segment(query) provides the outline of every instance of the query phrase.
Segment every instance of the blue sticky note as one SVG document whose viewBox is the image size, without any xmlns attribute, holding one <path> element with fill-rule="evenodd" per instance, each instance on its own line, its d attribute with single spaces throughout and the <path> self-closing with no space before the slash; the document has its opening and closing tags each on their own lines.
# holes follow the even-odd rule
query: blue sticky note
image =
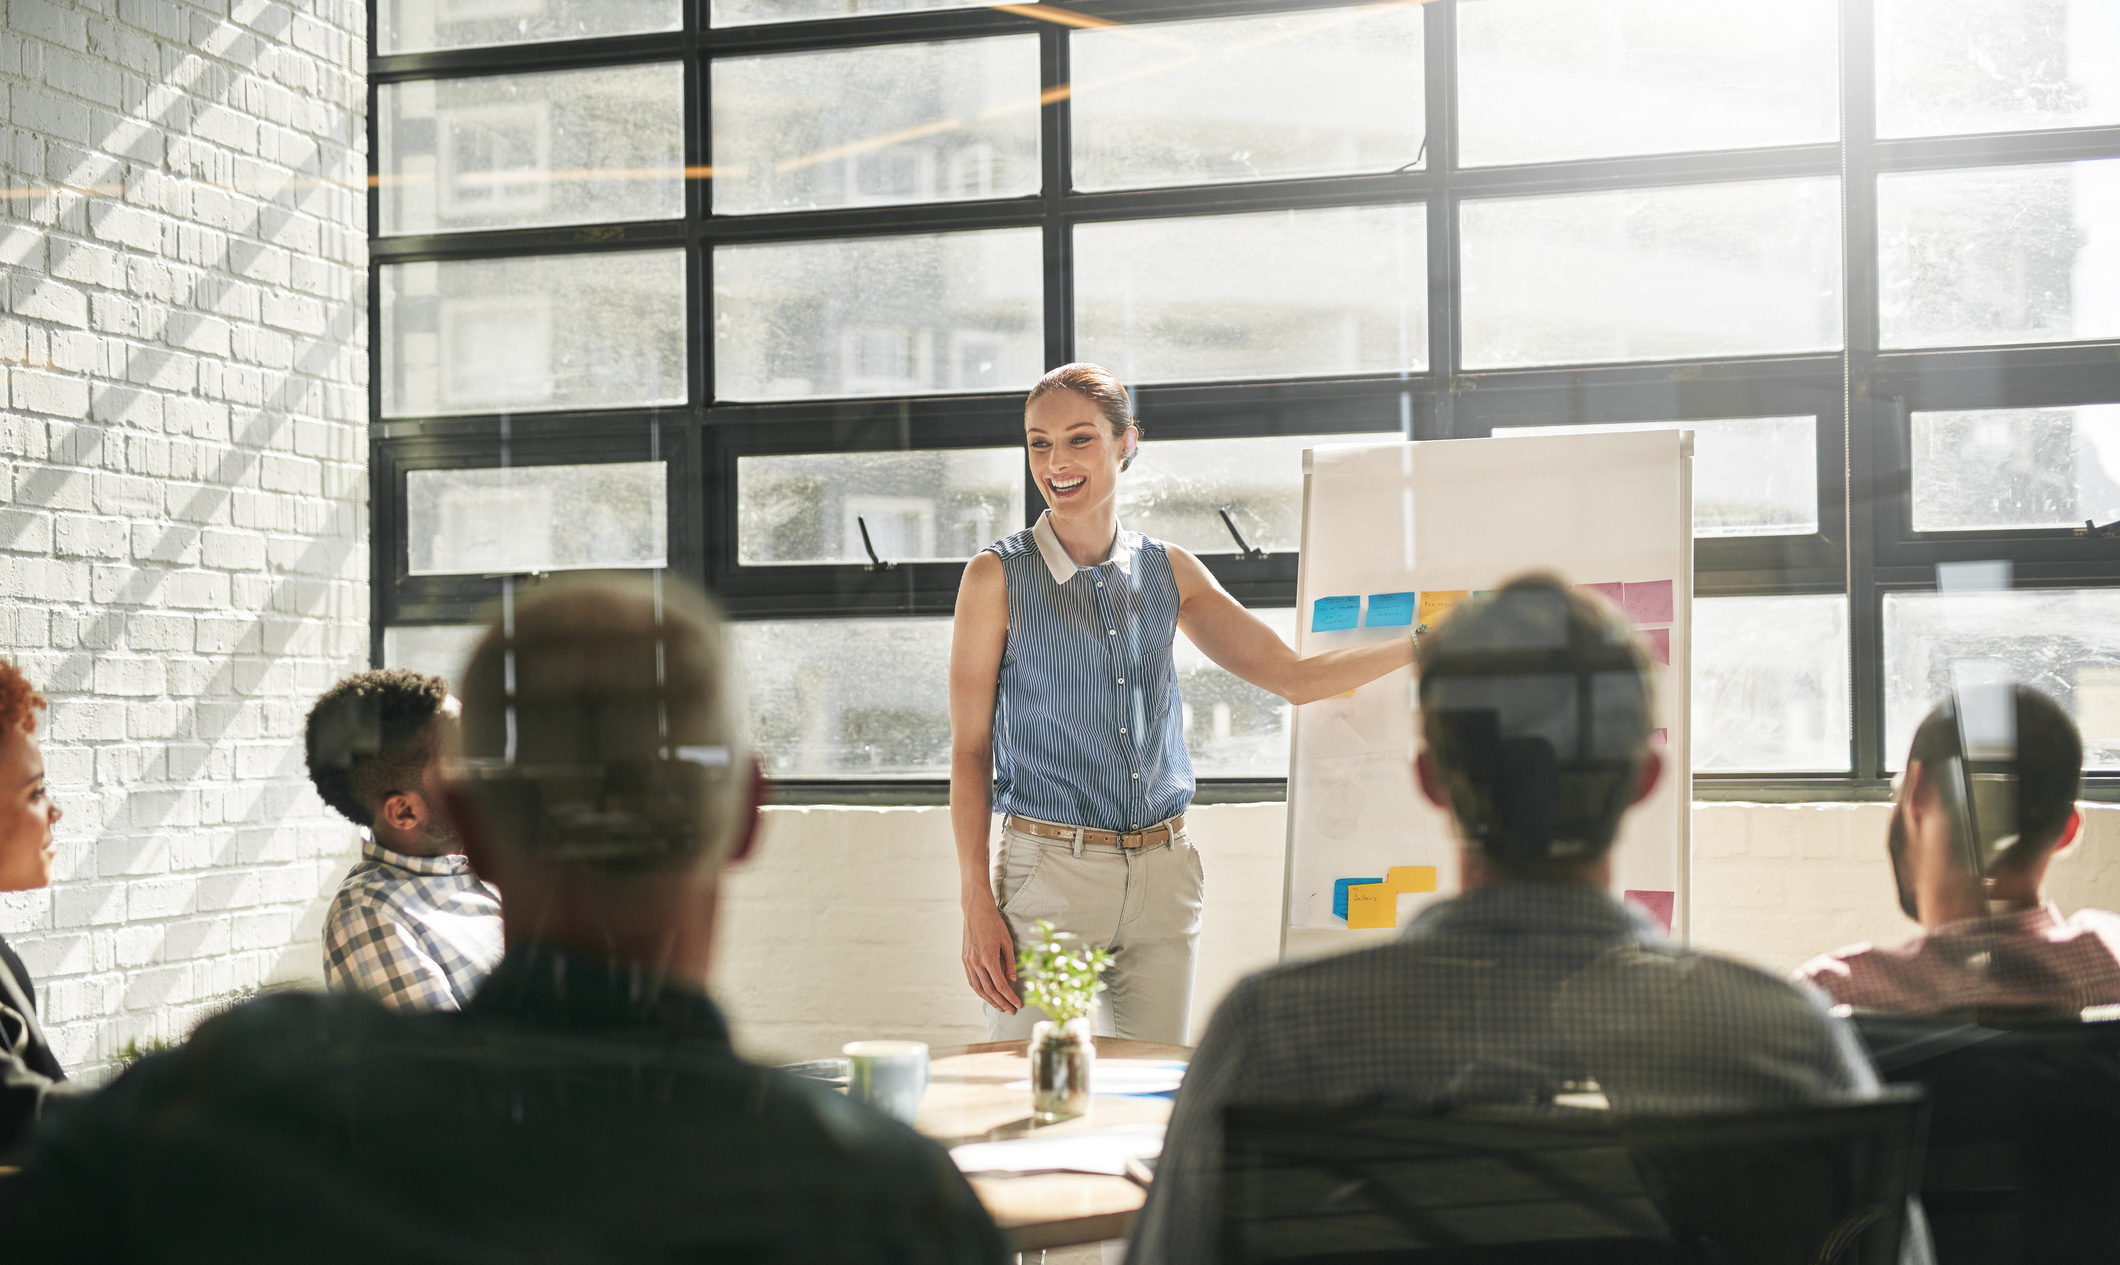
<svg viewBox="0 0 2120 1265">
<path fill-rule="evenodd" d="M 1348 914 L 1348 890 L 1350 886 L 1383 882 L 1382 877 L 1376 878 L 1346 878 L 1335 880 L 1333 912 L 1335 916 L 1345 920 Z"/>
<path fill-rule="evenodd" d="M 1419 594 L 1415 592 L 1372 594 L 1368 600 L 1368 612 L 1364 624 L 1368 627 L 1403 627 L 1411 625 Z"/>
<path fill-rule="evenodd" d="M 1361 604 L 1360 596 L 1336 596 L 1320 598 L 1315 601 L 1312 625 L 1310 631 L 1317 632 L 1353 629 L 1357 627 Z"/>
</svg>

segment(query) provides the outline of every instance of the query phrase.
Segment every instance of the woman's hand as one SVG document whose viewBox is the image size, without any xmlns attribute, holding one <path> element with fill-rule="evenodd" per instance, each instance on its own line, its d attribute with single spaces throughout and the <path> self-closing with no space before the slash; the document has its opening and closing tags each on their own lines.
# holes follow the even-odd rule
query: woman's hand
<svg viewBox="0 0 2120 1265">
<path fill-rule="evenodd" d="M 1008 925 L 991 896 L 983 894 L 966 899 L 964 904 L 965 924 L 963 943 L 963 963 L 970 986 L 983 1000 L 1005 1013 L 1014 1014 L 1022 1005 L 1013 987 L 1016 972 L 1014 944 Z"/>
</svg>

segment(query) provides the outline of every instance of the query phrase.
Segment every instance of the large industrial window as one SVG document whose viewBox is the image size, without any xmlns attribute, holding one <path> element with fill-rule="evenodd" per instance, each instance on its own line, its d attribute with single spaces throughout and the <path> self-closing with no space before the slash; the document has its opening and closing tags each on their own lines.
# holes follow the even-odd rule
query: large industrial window
<svg viewBox="0 0 2120 1265">
<path fill-rule="evenodd" d="M 1125 486 L 1124 521 L 1194 549 L 1237 596 L 1291 632 L 1303 446 L 1356 438 L 1466 439 L 1560 427 L 1688 427 L 1696 433 L 1696 763 L 1702 795 L 1878 795 L 1915 719 L 1965 655 L 1996 663 L 2054 693 L 2082 724 L 2097 794 L 2120 764 L 2120 324 L 2120 17 L 2088 0 L 1380 0 L 1087 0 L 1071 5 L 940 0 L 378 0 L 370 59 L 375 657 L 453 670 L 471 625 L 502 588 L 566 569 L 670 567 L 707 585 L 734 616 L 762 752 L 784 795 L 937 797 L 946 770 L 948 617 L 963 560 L 1042 508 L 1020 460 L 1021 393 L 1048 366 L 1100 361 L 1135 387 L 1148 446 Z M 1274 795 L 1285 774 L 1287 708 L 1180 645 L 1188 740 L 1207 796 Z M 1984 590 L 1954 598 L 1938 569 L 1983 561 Z"/>
</svg>

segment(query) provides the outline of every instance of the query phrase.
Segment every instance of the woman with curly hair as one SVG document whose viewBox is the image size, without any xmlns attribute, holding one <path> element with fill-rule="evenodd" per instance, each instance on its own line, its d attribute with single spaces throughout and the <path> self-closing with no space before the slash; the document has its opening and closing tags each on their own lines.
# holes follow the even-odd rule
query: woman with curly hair
<svg viewBox="0 0 2120 1265">
<path fill-rule="evenodd" d="M 53 828 L 63 815 L 46 786 L 43 760 L 36 734 L 38 712 L 47 702 L 13 663 L 0 657 L 0 891 L 34 890 L 49 884 L 54 856 Z M 40 1111 L 45 1093 L 65 1076 L 38 1023 L 33 983 L 18 957 L 0 937 L 0 1165 L 8 1162 L 23 1150 Z"/>
</svg>

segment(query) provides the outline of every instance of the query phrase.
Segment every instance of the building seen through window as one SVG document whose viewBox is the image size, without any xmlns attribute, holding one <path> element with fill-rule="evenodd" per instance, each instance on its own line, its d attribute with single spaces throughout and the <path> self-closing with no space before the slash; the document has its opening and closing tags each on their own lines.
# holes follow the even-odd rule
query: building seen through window
<svg viewBox="0 0 2120 1265">
<path fill-rule="evenodd" d="M 1700 776 L 1830 797 L 1880 780 L 1952 660 L 1989 657 L 2065 702 L 2083 728 L 2093 774 L 2120 759 L 2105 602 L 2120 586 L 2111 535 L 2120 507 L 2120 14 L 2101 0 L 1798 0 L 1770 11 L 1728 0 L 1439 0 L 1425 4 L 1113 0 L 1088 10 L 934 0 L 527 0 L 440 5 L 383 0 L 372 48 L 376 651 L 385 661 L 443 665 L 500 586 L 567 568 L 675 568 L 714 590 L 735 619 L 770 772 L 783 779 L 932 784 L 946 775 L 948 619 L 963 562 L 1042 510 L 1021 458 L 1022 392 L 1049 367 L 1075 359 L 1106 365 L 1134 390 L 1146 442 L 1121 486 L 1123 523 L 1198 553 L 1225 586 L 1291 638 L 1306 447 L 1678 426 L 1695 434 L 1694 753 Z M 1286 773 L 1286 706 L 1217 670 L 1180 638 L 1187 744 L 1200 775 L 1270 791 Z M 2015 586 L 1955 615 L 1935 603 L 1938 564 L 2010 560 Z"/>
</svg>

